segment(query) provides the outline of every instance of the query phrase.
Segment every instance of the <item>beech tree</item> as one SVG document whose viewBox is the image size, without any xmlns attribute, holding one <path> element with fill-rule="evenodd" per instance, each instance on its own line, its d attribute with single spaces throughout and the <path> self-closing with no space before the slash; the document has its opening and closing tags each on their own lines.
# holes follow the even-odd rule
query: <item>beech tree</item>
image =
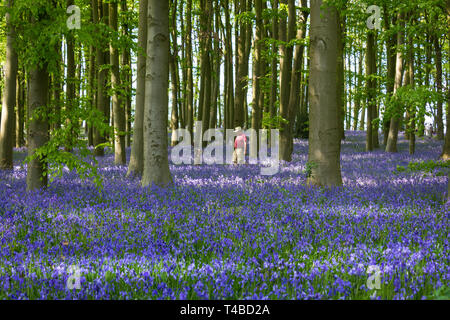
<svg viewBox="0 0 450 320">
<path fill-rule="evenodd" d="M 13 165 L 13 154 L 15 122 L 14 108 L 16 103 L 16 84 L 18 68 L 18 59 L 15 47 L 15 28 L 11 21 L 11 17 L 8 11 L 6 15 L 7 35 L 6 53 L 5 80 L 1 115 L 0 136 L 0 169 L 12 169 Z M 11 9 L 13 4 L 13 0 L 8 0 L 8 9 Z"/>
<path fill-rule="evenodd" d="M 311 45 L 310 57 L 311 61 L 309 91 L 310 109 L 309 118 L 310 127 L 308 161 L 312 170 L 308 179 L 308 185 L 329 186 L 338 186 L 342 184 L 340 165 L 341 132 L 339 120 L 339 107 L 337 97 L 337 89 L 338 41 L 339 37 L 337 28 L 338 20 L 337 8 L 332 5 L 322 7 L 322 0 L 311 0 L 311 29 L 310 33 Z"/>
<path fill-rule="evenodd" d="M 143 157 L 143 124 L 145 105 L 145 85 L 147 45 L 147 16 L 148 0 L 141 0 L 139 4 L 139 15 L 138 38 L 137 79 L 136 102 L 135 116 L 131 154 L 127 175 L 142 175 L 144 166 Z"/>
<path fill-rule="evenodd" d="M 145 85 L 144 131 L 143 130 L 144 144 L 144 167 L 142 179 L 142 186 L 156 185 L 161 186 L 166 186 L 172 182 L 171 174 L 169 170 L 168 157 L 168 134 L 167 130 L 168 118 L 168 92 L 169 70 L 169 57 L 170 53 L 169 38 L 169 3 L 165 1 L 155 0 L 148 0 L 147 53 Z"/>
</svg>

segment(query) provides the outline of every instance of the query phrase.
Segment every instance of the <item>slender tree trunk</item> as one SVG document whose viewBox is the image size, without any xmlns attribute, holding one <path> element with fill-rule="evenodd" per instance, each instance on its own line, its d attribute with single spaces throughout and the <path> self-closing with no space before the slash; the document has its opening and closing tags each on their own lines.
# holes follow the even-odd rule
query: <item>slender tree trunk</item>
<svg viewBox="0 0 450 320">
<path fill-rule="evenodd" d="M 192 8 L 192 0 L 187 0 L 186 17 L 187 28 L 186 33 L 186 46 L 187 68 L 187 115 L 187 126 L 190 133 L 191 137 L 193 137 L 194 110 L 194 94 L 193 69 L 192 46 L 192 14 L 191 16 Z"/>
<path fill-rule="evenodd" d="M 409 120 L 408 126 L 409 146 L 409 152 L 411 155 L 415 153 L 415 127 L 416 129 L 415 123 L 416 113 L 414 104 L 407 106 L 407 117 Z M 405 83 L 409 84 L 413 89 L 415 85 L 414 68 L 414 58 L 413 43 L 412 38 L 410 38 L 408 48 L 408 60 L 406 74 L 408 82 Z"/>
<path fill-rule="evenodd" d="M 246 34 L 247 30 L 245 22 L 241 21 L 239 25 L 239 35 L 237 38 L 237 51 L 236 53 L 238 62 L 237 65 L 237 73 L 235 93 L 234 118 L 234 127 L 243 127 L 245 119 L 244 114 L 244 100 L 246 99 L 245 94 L 245 87 L 247 84 L 247 74 L 245 68 L 246 61 L 245 60 L 245 56 L 246 52 L 245 48 L 246 38 Z M 246 11 L 246 0 L 239 0 L 239 13 L 242 13 Z M 236 29 L 236 33 L 238 32 Z M 248 67 L 248 60 L 247 65 Z"/>
<path fill-rule="evenodd" d="M 201 58 L 202 78 L 201 77 L 202 84 L 203 94 L 201 94 L 202 104 L 202 109 L 201 107 L 203 125 L 202 128 L 204 133 L 208 128 L 209 130 L 211 108 L 212 94 L 212 84 L 211 86 L 212 78 L 211 58 L 212 44 L 212 40 L 211 36 L 212 30 L 211 26 L 212 24 L 213 10 L 211 1 L 203 0 L 202 8 L 204 9 L 201 20 L 201 29 L 204 37 L 203 41 L 203 45 Z"/>
<path fill-rule="evenodd" d="M 122 75 L 122 79 L 126 82 L 122 85 L 125 91 L 124 97 L 125 125 L 125 130 L 126 134 L 125 139 L 125 144 L 126 148 L 131 146 L 131 133 L 132 100 L 132 74 L 131 57 L 130 48 L 127 46 L 125 46 L 122 51 L 121 55 Z M 126 18 L 122 25 L 122 34 L 124 37 L 128 37 L 130 33 L 128 21 Z M 121 9 L 122 13 L 128 13 L 127 0 L 121 0 Z"/>
<path fill-rule="evenodd" d="M 293 145 L 293 138 L 294 124 L 295 115 L 299 113 L 298 107 L 300 104 L 300 100 L 301 96 L 300 92 L 301 86 L 301 79 L 303 63 L 304 44 L 297 44 L 295 48 L 293 66 L 291 74 L 290 86 L 289 107 L 288 115 L 289 121 L 288 125 L 289 129 L 288 136 L 289 134 L 289 157 L 292 161 Z M 309 13 L 305 10 L 300 13 L 299 17 L 300 27 L 297 31 L 296 39 L 300 41 L 304 41 L 306 34 L 306 24 L 308 17 Z M 303 10 L 307 8 L 307 0 L 301 0 L 301 6 Z M 295 15 L 295 8 L 293 9 Z M 292 5 L 295 6 L 295 3 Z"/>
<path fill-rule="evenodd" d="M 262 112 L 262 107 L 264 107 L 260 105 L 260 96 L 262 72 L 261 73 L 262 65 L 262 50 L 263 28 L 262 5 L 262 0 L 255 0 L 256 23 L 256 27 L 254 43 L 255 51 L 254 49 L 253 66 L 253 77 L 252 84 L 253 88 L 252 93 L 252 123 L 251 127 L 255 130 L 250 138 L 251 143 L 257 146 L 257 148 L 250 148 L 250 152 L 249 156 L 253 159 L 257 159 L 258 143 L 258 134 L 260 127 L 260 119 Z"/>
<path fill-rule="evenodd" d="M 437 102 L 437 116 L 436 120 L 437 124 L 437 140 L 444 140 L 444 136 L 443 113 L 443 100 L 442 95 L 443 91 L 442 72 L 442 48 L 440 44 L 439 45 L 439 40 L 437 36 L 433 36 L 433 40 L 434 46 L 436 53 L 436 83 L 437 91 L 439 95 Z"/>
<path fill-rule="evenodd" d="M 107 105 L 108 100 L 107 95 L 106 89 L 107 81 L 107 70 L 102 67 L 106 64 L 104 51 L 105 49 L 103 43 L 99 43 L 96 48 L 96 63 L 98 71 L 97 78 L 96 92 L 97 102 L 97 109 L 102 116 L 108 119 L 107 114 L 106 108 L 109 108 L 109 104 Z M 97 147 L 101 144 L 105 143 L 106 141 L 104 130 L 98 126 L 94 128 L 93 138 L 94 142 L 95 150 L 94 152 L 95 156 L 104 156 L 104 147 Z M 92 4 L 94 20 L 97 24 L 101 23 L 103 16 L 102 18 L 101 14 L 103 10 L 103 5 L 102 0 L 92 0 Z"/>
<path fill-rule="evenodd" d="M 29 82 L 29 98 L 28 105 L 29 129 L 27 141 L 28 141 L 28 156 L 33 156 L 38 148 L 42 147 L 47 143 L 49 138 L 48 133 L 49 126 L 47 117 L 36 117 L 37 114 L 45 113 L 48 103 L 49 84 L 50 78 L 46 65 L 33 69 L 30 73 L 28 78 Z M 48 182 L 47 173 L 47 159 L 36 157 L 28 163 L 27 170 L 27 176 L 26 180 L 27 184 L 27 191 L 30 191 L 47 187 Z"/>
<path fill-rule="evenodd" d="M 366 151 L 373 151 L 374 146 L 373 143 L 373 137 L 374 123 L 373 118 L 374 112 L 374 108 L 376 108 L 376 83 L 374 77 L 376 73 L 376 59 L 375 36 L 374 31 L 368 31 L 367 43 L 366 64 L 366 69 L 367 79 L 366 83 L 367 93 L 367 126 L 366 147 Z"/>
<path fill-rule="evenodd" d="M 359 53 L 358 67 L 357 78 L 357 87 L 355 90 L 355 98 L 354 117 L 354 121 L 353 130 L 358 130 L 358 118 L 359 112 L 361 108 L 361 99 L 360 90 L 362 83 L 363 62 L 363 53 L 361 50 Z"/>
<path fill-rule="evenodd" d="M 145 105 L 144 128 L 144 169 L 142 179 L 142 186 L 145 187 L 151 185 L 166 186 L 172 182 L 172 178 L 169 170 L 168 155 L 168 137 L 167 133 L 168 101 L 169 63 L 169 54 L 170 50 L 169 41 L 169 3 L 165 1 L 155 0 L 148 0 L 148 33 L 146 75 Z"/>
<path fill-rule="evenodd" d="M 178 142 L 178 138 L 175 133 L 178 128 L 178 107 L 177 109 L 178 101 L 178 92 L 176 72 L 176 67 L 175 63 L 176 59 L 175 54 L 171 54 L 170 59 L 169 65 L 170 71 L 170 79 L 171 87 L 172 101 L 171 122 L 170 124 L 172 133 L 171 134 L 171 146 L 175 146 Z"/>
<path fill-rule="evenodd" d="M 75 124 L 73 123 L 72 116 L 72 111 L 74 107 L 75 102 L 76 90 L 76 76 L 75 53 L 75 42 L 72 30 L 69 30 L 66 40 L 67 42 L 67 53 L 66 51 L 67 59 L 67 65 L 66 98 L 66 112 L 68 116 L 65 122 L 66 129 L 65 148 L 66 151 L 71 152 L 75 144 L 76 137 L 74 128 Z M 67 7 L 68 7 L 74 4 L 74 0 L 67 0 L 66 3 Z"/>
<path fill-rule="evenodd" d="M 338 11 L 338 21 L 336 26 L 338 30 L 338 64 L 337 62 L 338 73 L 337 82 L 338 80 L 337 88 L 338 92 L 337 96 L 340 113 L 338 114 L 338 118 L 340 129 L 340 135 L 341 139 L 345 139 L 345 132 L 344 128 L 345 116 L 345 103 L 344 96 L 345 92 L 344 73 L 344 50 L 345 46 L 346 24 L 346 19 L 345 15 L 341 17 L 341 12 Z M 341 11 L 344 13 L 346 11 Z M 343 9 L 345 10 L 345 6 Z"/>
<path fill-rule="evenodd" d="M 396 71 L 396 48 L 395 50 L 396 42 L 396 36 L 392 34 L 387 40 L 386 45 L 387 67 L 387 75 L 386 90 L 387 98 L 391 98 L 393 94 L 394 90 L 394 86 Z M 386 146 L 387 144 L 391 120 L 390 117 L 384 116 L 383 119 L 383 145 Z M 390 19 L 387 6 L 384 6 L 384 17 L 385 29 L 387 32 L 390 28 L 390 21 L 393 20 L 393 25 L 397 24 L 396 23 L 396 18 Z"/>
<path fill-rule="evenodd" d="M 340 127 L 337 121 L 340 111 L 337 96 L 338 91 L 337 84 L 337 72 L 339 37 L 338 31 L 336 27 L 338 23 L 337 7 L 331 6 L 321 9 L 322 0 L 311 0 L 311 32 L 310 36 L 311 42 L 310 57 L 311 61 L 310 70 L 310 85 L 309 89 L 310 105 L 309 121 L 310 126 L 308 162 L 312 164 L 312 169 L 308 181 L 308 185 L 329 186 L 337 186 L 342 185 L 340 165 L 340 150 L 341 142 Z"/>
<path fill-rule="evenodd" d="M 219 26 L 220 10 L 220 4 L 216 2 L 214 10 L 215 28 L 213 46 L 213 71 L 211 84 L 212 88 L 212 100 L 211 104 L 212 106 L 210 114 L 210 119 L 209 128 L 216 128 L 217 124 L 217 113 L 220 106 L 219 99 L 220 101 L 220 83 L 221 61 L 221 56 L 219 44 L 219 38 L 220 30 Z"/>
<path fill-rule="evenodd" d="M 24 114 L 25 108 L 24 103 L 25 105 L 24 75 L 23 71 L 18 73 L 16 88 L 16 107 L 17 105 L 16 114 L 16 148 L 21 148 L 24 144 Z"/>
<path fill-rule="evenodd" d="M 397 144 L 398 134 L 400 123 L 400 114 L 394 114 L 391 118 L 389 132 L 386 147 L 386 152 L 397 152 Z M 403 56 L 401 50 L 398 50 L 396 57 L 396 65 L 395 80 L 394 84 L 393 93 L 395 95 L 397 91 L 401 86 L 402 82 Z M 400 23 L 400 29 L 397 35 L 397 47 L 400 48 L 402 47 L 404 40 L 404 22 L 403 18 L 401 14 L 399 14 L 398 19 Z M 394 110 L 394 112 L 398 113 L 398 110 Z"/>
<path fill-rule="evenodd" d="M 139 17 L 138 40 L 137 76 L 136 99 L 135 120 L 133 130 L 133 137 L 131 155 L 127 175 L 129 176 L 136 175 L 141 176 L 144 168 L 144 157 L 143 124 L 145 106 L 146 74 L 147 36 L 147 16 L 148 0 L 141 0 L 139 4 Z"/>
<path fill-rule="evenodd" d="M 275 41 L 279 39 L 279 22 L 277 17 L 274 17 L 272 23 L 272 37 L 274 41 L 275 39 L 273 46 L 272 44 L 272 49 L 273 55 L 271 63 L 271 78 L 270 105 L 270 116 L 273 117 L 277 114 L 276 101 L 277 103 L 278 79 L 278 59 L 275 53 L 278 52 L 278 46 Z M 272 0 L 272 6 L 273 10 L 278 11 L 278 0 Z"/>
<path fill-rule="evenodd" d="M 13 169 L 13 149 L 14 143 L 15 119 L 16 84 L 18 69 L 18 59 L 14 44 L 16 35 L 14 26 L 11 23 L 10 15 L 7 11 L 6 16 L 7 34 L 5 75 L 5 81 L 1 115 L 0 138 L 0 169 Z M 13 7 L 13 0 L 9 0 L 7 4 L 9 9 Z"/>
<path fill-rule="evenodd" d="M 121 89 L 119 55 L 119 50 L 112 42 L 110 46 L 111 81 L 113 92 L 112 101 L 114 128 L 114 161 L 116 165 L 126 165 L 125 133 L 125 114 L 123 104 L 124 100 L 120 92 Z M 110 1 L 109 8 L 109 26 L 114 32 L 118 32 L 118 0 Z"/>
<path fill-rule="evenodd" d="M 447 76 L 447 97 L 446 120 L 446 131 L 445 140 L 442 153 L 441 158 L 445 160 L 450 160 L 450 93 L 449 80 Z M 450 25 L 450 1 L 447 1 L 447 7 L 446 5 L 447 15 L 447 25 Z M 448 47 L 447 57 L 450 57 L 450 31 L 447 27 L 447 36 L 448 44 L 447 49 Z M 447 203 L 450 203 L 450 180 L 449 178 L 448 191 L 448 199 Z M 449 176 L 450 178 L 450 173 Z"/>
<path fill-rule="evenodd" d="M 293 54 L 293 47 L 286 44 L 295 38 L 296 28 L 295 0 L 281 0 L 281 4 L 288 5 L 288 27 L 285 18 L 282 18 L 279 24 L 279 37 L 282 42 L 280 48 L 280 116 L 288 122 L 281 124 L 280 137 L 280 143 L 279 154 L 280 160 L 291 161 L 290 142 L 292 138 L 290 132 L 291 125 L 290 124 L 291 120 L 289 110 L 289 102 L 291 83 L 292 62 Z"/>
<path fill-rule="evenodd" d="M 232 32 L 232 26 L 230 20 L 230 12 L 231 10 L 229 0 L 224 0 L 225 22 L 225 31 L 226 35 L 225 39 L 226 51 L 226 57 L 227 83 L 227 97 L 226 108 L 227 114 L 226 118 L 225 129 L 233 128 L 234 121 L 234 104 L 235 100 L 234 93 L 234 83 L 233 60 Z"/>
</svg>

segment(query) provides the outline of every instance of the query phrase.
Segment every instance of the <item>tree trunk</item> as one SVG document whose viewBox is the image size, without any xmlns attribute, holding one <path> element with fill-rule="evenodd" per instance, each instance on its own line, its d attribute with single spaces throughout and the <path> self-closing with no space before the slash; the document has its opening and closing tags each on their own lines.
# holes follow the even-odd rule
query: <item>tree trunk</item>
<svg viewBox="0 0 450 320">
<path fill-rule="evenodd" d="M 75 43 L 73 34 L 73 30 L 69 30 L 66 40 L 67 42 L 67 63 L 66 98 L 66 112 L 68 116 L 65 122 L 66 129 L 65 146 L 65 151 L 71 152 L 75 144 L 76 137 L 74 128 L 74 124 L 72 118 L 72 111 L 74 107 L 75 102 L 76 90 L 76 76 L 75 53 Z M 74 4 L 74 0 L 67 0 L 66 3 L 67 7 L 68 7 Z"/>
<path fill-rule="evenodd" d="M 211 62 L 212 40 L 211 33 L 212 35 L 212 18 L 214 14 L 211 1 L 203 0 L 203 4 L 201 6 L 203 10 L 201 17 L 201 28 L 203 36 L 203 41 L 200 42 L 203 44 L 201 59 L 202 79 L 201 77 L 203 93 L 199 99 L 203 99 L 202 108 L 201 107 L 203 126 L 202 125 L 203 133 L 208 129 L 209 129 L 212 97 L 212 73 Z"/>
<path fill-rule="evenodd" d="M 191 137 L 193 137 L 194 110 L 194 95 L 193 72 L 192 44 L 192 0 L 187 0 L 186 17 L 187 26 L 186 35 L 186 48 L 187 70 L 187 117 L 187 126 L 190 133 Z"/>
<path fill-rule="evenodd" d="M 289 102 L 291 83 L 293 48 L 287 45 L 295 36 L 296 21 L 295 6 L 295 0 L 281 0 L 281 4 L 288 5 L 288 27 L 285 18 L 281 18 L 279 25 L 279 37 L 282 42 L 280 46 L 280 115 L 287 122 L 280 125 L 280 139 L 279 154 L 280 160 L 291 161 L 290 143 L 290 139 L 292 139 L 290 132 L 290 122 L 292 121 L 289 117 Z"/>
<path fill-rule="evenodd" d="M 178 138 L 176 134 L 176 130 L 178 129 L 178 91 L 176 71 L 177 66 L 176 65 L 176 51 L 170 56 L 169 69 L 170 67 L 170 80 L 171 86 L 172 102 L 171 121 L 170 125 L 172 133 L 171 134 L 171 146 L 175 146 L 178 142 Z"/>
<path fill-rule="evenodd" d="M 294 59 L 293 66 L 291 74 L 290 86 L 289 107 L 288 115 L 289 121 L 288 125 L 289 131 L 289 157 L 292 161 L 293 145 L 293 139 L 294 123 L 295 115 L 298 114 L 298 107 L 300 104 L 300 100 L 301 96 L 300 92 L 301 86 L 301 79 L 303 63 L 304 44 L 298 44 L 295 46 Z M 296 39 L 300 41 L 304 41 L 306 34 L 306 25 L 309 13 L 306 11 L 301 11 L 299 18 L 300 26 L 297 31 Z M 307 8 L 307 0 L 302 0 L 301 4 L 302 10 Z"/>
<path fill-rule="evenodd" d="M 16 35 L 14 26 L 10 23 L 10 15 L 7 11 L 6 15 L 7 35 L 5 73 L 5 80 L 1 115 L 0 138 L 0 169 L 13 169 L 13 150 L 14 142 L 15 120 L 16 85 L 18 66 L 18 59 L 14 44 Z M 13 0 L 9 0 L 7 4 L 9 9 L 13 7 Z"/>
<path fill-rule="evenodd" d="M 119 60 L 119 50 L 112 41 L 110 45 L 111 82 L 113 91 L 112 102 L 114 126 L 114 161 L 116 165 L 126 165 L 125 133 L 125 110 L 123 106 L 123 102 L 124 100 L 120 92 L 121 88 Z M 110 1 L 109 8 L 109 26 L 114 32 L 118 32 L 118 0 Z"/>
<path fill-rule="evenodd" d="M 96 46 L 96 62 L 98 71 L 96 91 L 97 95 L 97 109 L 101 116 L 105 117 L 105 122 L 109 123 L 108 111 L 109 109 L 109 101 L 106 88 L 107 84 L 107 77 L 108 71 L 103 67 L 106 63 L 104 51 L 105 49 L 104 40 Z M 98 147 L 98 146 L 106 142 L 105 132 L 100 127 L 96 127 L 93 134 L 95 150 L 94 153 L 95 156 L 104 156 L 104 146 Z M 104 18 L 101 14 L 104 10 L 104 6 L 101 0 L 92 0 L 93 16 L 94 14 L 94 21 L 98 24 L 102 22 L 107 24 L 107 22 L 101 20 Z"/>
<path fill-rule="evenodd" d="M 439 42 L 439 38 L 434 34 L 433 39 L 436 55 L 436 84 L 437 92 L 439 96 L 437 103 L 437 116 L 436 120 L 437 124 L 437 140 L 444 140 L 444 136 L 443 113 L 443 100 L 442 96 L 443 92 L 442 71 L 442 48 Z"/>
<path fill-rule="evenodd" d="M 337 86 L 338 91 L 337 96 L 339 108 L 340 111 L 338 115 L 340 130 L 340 135 L 341 139 L 345 139 L 344 120 L 345 122 L 345 103 L 344 96 L 345 92 L 344 73 L 344 51 L 345 45 L 346 23 L 346 19 L 345 15 L 341 17 L 341 13 L 342 12 L 338 11 L 338 20 L 336 26 L 338 30 L 338 59 L 337 66 L 338 70 L 337 81 L 338 81 Z M 346 11 L 342 11 L 343 15 Z M 345 6 L 343 9 L 345 10 Z"/>
<path fill-rule="evenodd" d="M 446 131 L 445 140 L 442 153 L 441 158 L 445 160 L 450 160 L 450 90 L 448 80 L 448 76 L 447 78 L 447 97 L 446 120 Z M 447 25 L 449 25 L 450 23 L 450 1 L 447 1 L 447 7 L 446 5 L 447 15 Z M 447 27 L 447 38 L 448 42 L 449 42 L 447 47 L 448 49 L 447 56 L 450 57 L 450 31 Z M 450 180 L 449 178 L 448 193 L 448 199 L 447 203 L 449 203 L 450 205 Z M 449 176 L 450 178 L 450 173 Z"/>
<path fill-rule="evenodd" d="M 261 86 L 260 84 L 262 76 L 262 50 L 263 28 L 262 5 L 262 0 L 255 0 L 256 23 L 256 27 L 254 43 L 253 71 L 252 90 L 252 124 L 251 126 L 254 130 L 250 138 L 250 142 L 257 147 L 255 148 L 250 148 L 250 158 L 257 159 L 258 154 L 258 134 L 260 127 L 260 119 L 262 112 L 262 106 L 260 104 L 260 94 Z"/>
<path fill-rule="evenodd" d="M 403 55 L 400 49 L 402 47 L 404 40 L 404 21 L 401 13 L 400 15 L 399 13 L 398 20 L 400 23 L 400 29 L 397 34 L 397 47 L 399 48 L 396 55 L 395 81 L 394 83 L 393 94 L 395 95 L 398 89 L 402 86 Z M 394 110 L 395 114 L 391 116 L 389 132 L 386 147 L 386 152 L 397 152 L 397 143 L 400 120 L 399 110 Z"/>
<path fill-rule="evenodd" d="M 148 0 L 148 32 L 146 74 L 146 78 L 144 122 L 144 169 L 142 179 L 142 186 L 145 187 L 151 185 L 166 186 L 172 182 L 172 178 L 169 170 L 168 155 L 168 137 L 167 133 L 168 101 L 169 63 L 169 3 L 165 1 L 155 0 Z"/>
<path fill-rule="evenodd" d="M 122 78 L 126 82 L 122 85 L 125 91 L 123 98 L 125 117 L 125 147 L 127 148 L 131 146 L 131 127 L 132 105 L 132 74 L 131 57 L 130 48 L 127 46 L 125 46 L 122 51 L 121 56 L 122 74 L 123 74 Z M 128 37 L 130 33 L 128 22 L 125 18 L 125 22 L 122 25 L 122 34 L 124 37 Z M 121 0 L 121 9 L 122 13 L 128 13 L 127 0 Z"/>
<path fill-rule="evenodd" d="M 391 98 L 394 90 L 394 86 L 396 70 L 396 48 L 395 50 L 396 42 L 396 36 L 392 35 L 387 39 L 386 44 L 387 67 L 387 71 L 386 94 L 388 99 Z M 387 144 L 388 138 L 391 119 L 385 116 L 383 118 L 383 145 L 386 146 Z M 390 21 L 393 20 L 393 26 L 396 22 L 396 18 L 390 19 L 387 6 L 384 6 L 384 19 L 385 29 L 387 32 L 390 28 Z"/>
<path fill-rule="evenodd" d="M 336 7 L 331 6 L 321 9 L 322 0 L 311 0 L 311 31 L 310 36 L 311 42 L 310 57 L 311 61 L 309 94 L 310 106 L 309 121 L 310 125 L 308 161 L 313 166 L 307 182 L 309 185 L 326 186 L 337 186 L 342 185 L 340 165 L 340 153 L 341 143 L 340 126 L 338 122 L 340 111 L 337 96 L 337 73 L 339 37 L 337 28 L 338 16 Z"/>
<path fill-rule="evenodd" d="M 370 30 L 368 33 L 367 42 L 366 65 L 366 69 L 367 79 L 366 83 L 367 93 L 367 126 L 366 147 L 366 151 L 373 151 L 374 145 L 373 145 L 374 115 L 374 110 L 376 107 L 376 83 L 374 77 L 376 73 L 376 59 L 375 36 L 374 31 Z"/>
<path fill-rule="evenodd" d="M 30 73 L 28 78 L 29 82 L 29 96 L 28 107 L 29 129 L 27 141 L 28 141 L 28 156 L 33 156 L 38 148 L 42 147 L 47 143 L 49 138 L 48 133 L 49 126 L 47 117 L 41 115 L 46 113 L 46 109 L 48 106 L 48 98 L 50 77 L 45 64 L 43 67 L 33 69 Z M 48 178 L 47 173 L 47 159 L 44 157 L 36 157 L 28 163 L 27 170 L 27 191 L 30 191 L 47 187 Z"/>
<path fill-rule="evenodd" d="M 278 51 L 278 46 L 275 41 L 272 47 L 273 56 L 271 63 L 271 83 L 270 100 L 269 105 L 270 103 L 270 116 L 274 118 L 277 113 L 276 104 L 277 100 L 278 82 L 278 59 L 275 53 Z M 279 40 L 279 31 L 278 19 L 276 15 L 272 22 L 272 36 L 273 40 Z M 278 0 L 272 0 L 272 9 L 278 12 Z"/>
<path fill-rule="evenodd" d="M 415 153 L 415 130 L 416 126 L 415 123 L 416 113 L 414 104 L 407 107 L 407 113 L 409 121 L 408 129 L 409 129 L 408 135 L 409 137 L 409 152 L 411 155 Z M 409 82 L 407 82 L 413 89 L 415 85 L 414 68 L 414 61 L 413 42 L 411 37 L 409 41 L 408 52 L 408 61 L 407 68 L 406 72 L 408 77 Z"/>
<path fill-rule="evenodd" d="M 247 84 L 247 74 L 245 68 L 246 60 L 245 62 L 246 47 L 245 49 L 246 37 L 246 32 L 247 30 L 245 22 L 241 21 L 239 25 L 239 35 L 237 41 L 237 51 L 236 53 L 238 62 L 237 65 L 237 76 L 236 80 L 234 113 L 234 119 L 233 123 L 234 127 L 243 127 L 245 119 L 244 116 L 244 100 L 246 99 L 245 94 L 245 87 Z M 246 0 L 239 0 L 239 13 L 246 12 Z M 236 29 L 236 34 L 238 32 Z M 248 67 L 248 60 L 247 65 Z"/>
<path fill-rule="evenodd" d="M 24 75 L 23 71 L 18 73 L 16 88 L 16 107 L 17 105 L 16 114 L 16 148 L 21 148 L 24 144 L 24 128 L 25 96 Z"/>
<path fill-rule="evenodd" d="M 139 4 L 139 17 L 138 40 L 137 76 L 136 99 L 135 118 L 133 130 L 133 137 L 130 161 L 128 168 L 127 176 L 131 176 L 136 175 L 141 176 L 144 168 L 144 154 L 143 127 L 144 111 L 145 107 L 146 73 L 147 38 L 147 16 L 148 0 L 141 0 Z"/>
<path fill-rule="evenodd" d="M 355 98 L 354 117 L 354 121 L 353 130 L 358 130 L 358 118 L 359 112 L 361 108 L 361 99 L 360 90 L 362 83 L 363 62 L 363 53 L 361 50 L 359 53 L 358 67 L 357 78 L 357 87 L 355 90 Z M 355 73 L 356 71 L 356 64 L 355 66 Z"/>
</svg>

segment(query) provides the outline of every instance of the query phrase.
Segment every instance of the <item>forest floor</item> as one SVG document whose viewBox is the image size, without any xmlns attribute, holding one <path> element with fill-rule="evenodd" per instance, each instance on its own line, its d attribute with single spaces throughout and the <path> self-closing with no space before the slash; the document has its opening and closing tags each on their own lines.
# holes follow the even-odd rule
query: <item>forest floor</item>
<svg viewBox="0 0 450 320">
<path fill-rule="evenodd" d="M 408 155 L 408 143 L 401 134 L 398 154 L 387 154 L 381 150 L 370 153 L 364 151 L 364 132 L 347 132 L 347 138 L 342 145 L 342 165 L 343 187 L 330 189 L 306 188 L 307 140 L 295 140 L 293 162 L 282 164 L 280 173 L 273 176 L 261 176 L 258 165 L 170 166 L 175 185 L 172 189 L 140 188 L 138 178 L 126 178 L 126 166 L 114 166 L 111 153 L 100 160 L 100 172 L 104 178 L 104 189 L 100 194 L 92 182 L 81 180 L 74 172 L 65 172 L 62 178 L 56 178 L 45 192 L 26 193 L 26 169 L 21 163 L 26 150 L 16 150 L 15 172 L 0 172 L 0 299 L 268 299 L 414 299 L 435 298 L 448 288 L 450 278 L 449 253 L 449 210 L 444 206 L 448 177 L 440 168 L 430 172 L 397 172 L 397 165 L 406 166 L 411 161 L 437 160 L 442 147 L 441 141 L 418 138 L 416 155 Z"/>
</svg>

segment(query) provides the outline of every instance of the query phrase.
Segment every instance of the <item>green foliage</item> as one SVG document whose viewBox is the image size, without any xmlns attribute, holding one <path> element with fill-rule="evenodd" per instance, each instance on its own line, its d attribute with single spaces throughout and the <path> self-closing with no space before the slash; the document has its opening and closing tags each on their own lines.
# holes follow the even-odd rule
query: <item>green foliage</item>
<svg viewBox="0 0 450 320">
<path fill-rule="evenodd" d="M 445 169 L 450 168 L 450 161 L 436 161 L 430 160 L 428 161 L 414 162 L 410 162 L 406 167 L 398 165 L 396 169 L 397 172 L 415 172 L 422 171 L 430 173 L 434 171 L 436 169 L 441 168 Z"/>
<path fill-rule="evenodd" d="M 428 299 L 437 300 L 450 300 L 450 287 L 445 285 L 435 291 L 432 295 L 427 297 Z"/>
<path fill-rule="evenodd" d="M 312 161 L 307 161 L 309 162 L 306 162 L 305 168 L 303 172 L 306 176 L 308 178 L 310 178 L 312 174 L 312 170 L 318 167 L 318 164 L 316 162 Z"/>
<path fill-rule="evenodd" d="M 263 112 L 263 114 L 262 123 L 263 127 L 270 129 L 282 129 L 282 125 L 285 124 L 289 123 L 289 121 L 285 119 L 278 115 L 271 117 L 270 113 L 268 112 Z"/>
</svg>

